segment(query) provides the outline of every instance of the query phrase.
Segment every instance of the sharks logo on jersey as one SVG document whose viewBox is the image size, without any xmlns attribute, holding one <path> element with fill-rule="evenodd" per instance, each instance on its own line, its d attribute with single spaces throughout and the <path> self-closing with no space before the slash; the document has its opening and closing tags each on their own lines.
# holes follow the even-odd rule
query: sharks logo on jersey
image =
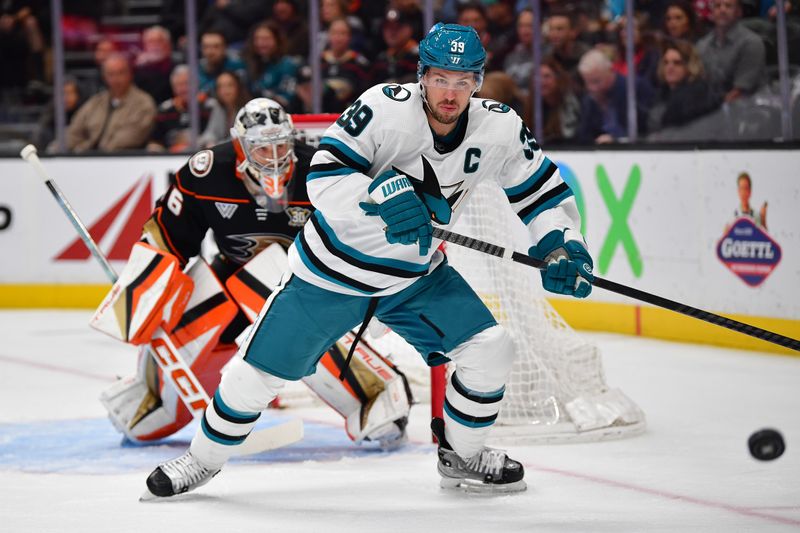
<svg viewBox="0 0 800 533">
<path fill-rule="evenodd" d="M 404 171 L 394 166 L 391 166 L 395 171 L 408 177 L 414 187 L 415 192 L 423 201 L 431 214 L 431 219 L 436 223 L 445 225 L 450 223 L 452 212 L 452 208 L 465 191 L 460 190 L 463 181 L 445 188 L 454 189 L 454 192 L 447 197 L 443 196 L 439 182 L 435 172 L 429 161 L 421 154 L 423 169 L 423 178 L 419 179 Z"/>
</svg>

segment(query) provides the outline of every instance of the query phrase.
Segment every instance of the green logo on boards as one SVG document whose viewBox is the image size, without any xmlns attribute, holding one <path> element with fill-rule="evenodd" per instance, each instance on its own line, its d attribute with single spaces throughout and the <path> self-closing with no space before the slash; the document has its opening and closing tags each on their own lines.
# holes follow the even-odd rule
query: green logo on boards
<svg viewBox="0 0 800 533">
<path fill-rule="evenodd" d="M 605 168 L 601 165 L 597 165 L 596 174 L 598 187 L 611 217 L 611 224 L 598 256 L 598 270 L 603 274 L 607 272 L 614 254 L 617 245 L 621 244 L 628 258 L 633 273 L 637 278 L 642 276 L 643 261 L 629 225 L 628 220 L 635 198 L 641 183 L 641 171 L 638 165 L 633 165 L 621 196 L 617 198 Z"/>
</svg>

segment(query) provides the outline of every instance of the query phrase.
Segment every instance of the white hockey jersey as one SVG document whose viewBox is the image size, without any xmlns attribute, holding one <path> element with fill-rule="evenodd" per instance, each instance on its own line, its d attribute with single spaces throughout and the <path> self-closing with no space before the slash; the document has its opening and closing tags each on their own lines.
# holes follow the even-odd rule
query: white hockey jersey
<svg viewBox="0 0 800 533">
<path fill-rule="evenodd" d="M 444 139 L 435 139 L 427 121 L 418 83 L 403 84 L 380 84 L 368 90 L 327 129 L 313 158 L 307 179 L 309 198 L 316 210 L 289 250 L 290 269 L 300 278 L 320 287 L 340 293 L 367 296 L 381 296 L 395 293 L 405 288 L 440 264 L 444 256 L 437 249 L 441 241 L 434 239 L 429 254 L 420 257 L 418 245 L 388 244 L 380 217 L 366 217 L 358 202 L 371 202 L 367 190 L 372 179 L 391 167 L 409 177 L 418 193 L 435 212 L 432 223 L 447 230 L 457 220 L 472 192 L 481 180 L 494 180 L 503 188 L 513 208 L 528 227 L 534 244 L 553 229 L 572 230 L 568 234 L 579 240 L 580 219 L 572 192 L 562 179 L 555 164 L 545 156 L 518 115 L 507 106 L 491 100 L 473 98 L 454 132 Z"/>
</svg>

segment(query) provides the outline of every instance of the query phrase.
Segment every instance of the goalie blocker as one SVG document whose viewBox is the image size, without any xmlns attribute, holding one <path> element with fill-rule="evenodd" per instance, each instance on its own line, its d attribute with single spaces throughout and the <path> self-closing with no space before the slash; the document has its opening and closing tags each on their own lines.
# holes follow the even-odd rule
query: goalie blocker
<svg viewBox="0 0 800 533">
<path fill-rule="evenodd" d="M 163 438 L 179 430 L 192 420 L 192 415 L 179 399 L 174 388 L 162 376 L 149 353 L 150 335 L 161 325 L 170 336 L 206 391 L 215 390 L 219 382 L 222 368 L 236 353 L 237 345 L 219 343 L 219 337 L 240 309 L 252 323 L 271 292 L 277 285 L 286 267 L 286 253 L 280 245 L 275 244 L 267 248 L 228 279 L 224 288 L 206 262 L 199 258 L 182 273 L 175 257 L 144 243 L 137 243 L 133 248 L 129 262 L 91 320 L 91 326 L 122 341 L 142 346 L 136 374 L 118 381 L 102 393 L 100 398 L 114 426 L 131 440 L 145 442 Z M 345 419 L 345 431 L 353 441 L 379 441 L 383 447 L 393 447 L 403 442 L 412 396 L 404 376 L 393 364 L 364 342 L 359 343 L 345 381 L 337 379 L 354 336 L 350 332 L 321 357 L 316 373 L 303 379 L 305 384 Z"/>
</svg>

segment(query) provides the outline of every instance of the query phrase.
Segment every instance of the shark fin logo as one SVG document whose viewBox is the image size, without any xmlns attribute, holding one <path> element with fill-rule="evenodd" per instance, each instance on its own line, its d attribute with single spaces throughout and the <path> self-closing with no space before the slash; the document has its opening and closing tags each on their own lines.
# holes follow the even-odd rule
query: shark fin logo
<svg viewBox="0 0 800 533">
<path fill-rule="evenodd" d="M 415 193 L 420 197 L 428 209 L 430 213 L 432 221 L 438 224 L 445 225 L 449 224 L 452 214 L 452 207 L 464 191 L 458 190 L 448 198 L 443 197 L 439 182 L 435 172 L 429 161 L 423 156 L 421 156 L 423 168 L 423 179 L 421 180 L 396 167 L 392 167 L 395 171 L 408 177 L 414 188 Z"/>
<path fill-rule="evenodd" d="M 88 227 L 89 233 L 106 255 L 109 260 L 127 260 L 132 246 L 140 239 L 142 227 L 152 211 L 153 207 L 152 182 L 153 178 L 152 174 L 146 174 L 141 177 L 121 198 Z M 77 237 L 53 258 L 58 261 L 67 260 L 87 260 L 90 256 L 90 252 L 81 239 Z"/>
<path fill-rule="evenodd" d="M 409 90 L 398 84 L 391 84 L 383 87 L 382 91 L 384 95 L 393 100 L 400 102 L 408 100 L 410 98 L 411 94 Z"/>
</svg>

